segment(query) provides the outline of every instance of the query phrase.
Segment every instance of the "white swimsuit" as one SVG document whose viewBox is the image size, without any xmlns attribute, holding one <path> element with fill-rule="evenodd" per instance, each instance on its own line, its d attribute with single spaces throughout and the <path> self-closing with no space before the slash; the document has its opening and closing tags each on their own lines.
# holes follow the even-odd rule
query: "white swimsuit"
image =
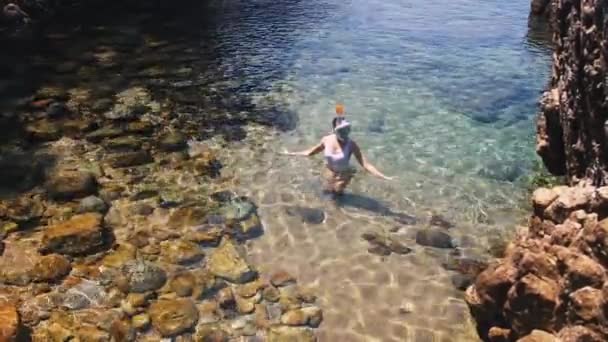
<svg viewBox="0 0 608 342">
<path fill-rule="evenodd" d="M 334 153 L 326 143 L 324 153 L 327 165 L 332 171 L 337 172 L 343 172 L 351 169 L 350 168 L 349 162 L 352 152 L 352 144 L 350 138 L 344 145 L 340 151 Z"/>
</svg>

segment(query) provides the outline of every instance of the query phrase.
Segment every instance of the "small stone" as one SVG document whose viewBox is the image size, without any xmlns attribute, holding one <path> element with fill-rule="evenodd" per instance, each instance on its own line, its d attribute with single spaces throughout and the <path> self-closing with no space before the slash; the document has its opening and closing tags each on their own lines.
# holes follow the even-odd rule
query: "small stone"
<svg viewBox="0 0 608 342">
<path fill-rule="evenodd" d="M 66 103 L 56 102 L 52 102 L 47 108 L 46 114 L 51 118 L 58 118 L 66 115 L 69 114 L 69 110 L 65 104 Z"/>
<path fill-rule="evenodd" d="M 289 206 L 285 208 L 288 215 L 294 216 L 299 216 L 303 222 L 311 224 L 321 224 L 325 219 L 325 214 L 323 210 L 319 208 L 310 208 L 298 206 Z"/>
<path fill-rule="evenodd" d="M 110 333 L 112 338 L 116 341 L 135 341 L 136 332 L 130 320 L 127 321 L 123 320 L 116 320 L 111 324 Z"/>
<path fill-rule="evenodd" d="M 179 264 L 188 264 L 199 261 L 205 256 L 201 248 L 197 245 L 191 242 L 182 240 L 173 240 L 171 241 L 164 241 L 160 243 L 161 251 L 161 255 L 167 258 L 170 263 Z"/>
<path fill-rule="evenodd" d="M 313 303 L 315 302 L 317 298 L 312 289 L 307 288 L 303 287 L 298 287 L 296 290 L 296 297 L 300 300 L 306 303 Z"/>
<path fill-rule="evenodd" d="M 253 279 L 257 276 L 257 273 L 253 270 L 250 267 L 241 256 L 234 245 L 230 240 L 225 240 L 210 256 L 207 264 L 211 272 L 215 275 L 234 283 L 245 283 Z"/>
<path fill-rule="evenodd" d="M 160 149 L 166 152 L 182 150 L 187 147 L 187 138 L 180 133 L 176 132 L 170 132 L 160 137 L 159 144 Z"/>
<path fill-rule="evenodd" d="M 558 342 L 558 339 L 553 335 L 544 331 L 540 330 L 533 330 L 530 334 L 517 340 L 517 342 Z"/>
<path fill-rule="evenodd" d="M 238 311 L 242 314 L 248 314 L 253 312 L 255 308 L 255 301 L 251 299 L 246 299 L 239 296 L 235 296 L 235 300 Z"/>
<path fill-rule="evenodd" d="M 493 327 L 489 329 L 488 336 L 490 342 L 509 342 L 510 340 L 511 331 L 512 330 L 503 328 L 497 327 Z"/>
<path fill-rule="evenodd" d="M 130 244 L 126 243 L 117 246 L 115 250 L 109 253 L 103 258 L 102 263 L 104 266 L 112 268 L 119 268 L 129 261 L 135 259 L 136 255 L 136 247 Z"/>
<path fill-rule="evenodd" d="M 258 215 L 254 213 L 252 214 L 246 219 L 242 221 L 238 224 L 239 231 L 239 235 L 243 238 L 253 238 L 258 236 L 262 234 L 263 230 L 261 222 Z"/>
<path fill-rule="evenodd" d="M 605 300 L 603 297 L 602 291 L 588 286 L 580 289 L 570 294 L 572 315 L 584 321 L 588 322 L 601 321 L 605 304 Z"/>
<path fill-rule="evenodd" d="M 140 140 L 133 136 L 125 136 L 123 137 L 118 137 L 105 141 L 103 145 L 107 149 L 113 151 L 132 151 L 141 149 L 142 144 Z"/>
<path fill-rule="evenodd" d="M 205 342 L 226 342 L 229 340 L 229 336 L 227 332 L 222 329 L 218 324 L 214 324 L 204 323 L 206 324 L 201 324 L 197 326 L 196 341 Z"/>
<path fill-rule="evenodd" d="M 151 133 L 154 129 L 154 127 L 150 122 L 144 121 L 134 121 L 136 122 L 131 122 L 127 124 L 127 126 L 126 130 L 128 133 L 141 134 L 147 134 Z"/>
<path fill-rule="evenodd" d="M 285 286 L 290 284 L 295 283 L 295 278 L 290 274 L 283 270 L 281 270 L 272 274 L 270 281 L 274 286 L 278 287 Z"/>
<path fill-rule="evenodd" d="M 313 332 L 309 329 L 300 328 L 296 327 L 282 326 L 276 326 L 270 328 L 268 332 L 268 338 L 267 342 L 315 342 L 316 338 Z"/>
<path fill-rule="evenodd" d="M 42 246 L 41 250 L 44 252 L 53 252 L 61 254 L 74 255 L 74 256 L 92 253 L 100 249 L 106 243 L 105 238 L 104 229 L 102 225 L 102 219 L 101 215 L 94 213 L 86 213 L 88 214 L 77 215 L 68 220 L 46 228 L 43 233 Z"/>
<path fill-rule="evenodd" d="M 568 326 L 559 331 L 557 339 L 548 341 L 553 342 L 569 342 L 573 341 L 598 342 L 603 342 L 606 340 L 600 336 L 595 332 L 584 326 L 580 325 L 573 326 Z"/>
<path fill-rule="evenodd" d="M 205 225 L 187 234 L 187 238 L 191 241 L 195 242 L 204 246 L 209 246 L 214 247 L 218 246 L 220 242 L 224 232 L 220 227 L 216 227 L 207 225 Z"/>
<path fill-rule="evenodd" d="M 51 175 L 45 185 L 45 187 L 51 197 L 56 200 L 69 200 L 94 194 L 97 192 L 97 182 L 94 175 L 92 173 L 83 171 L 60 170 Z"/>
<path fill-rule="evenodd" d="M 194 291 L 196 284 L 196 279 L 192 273 L 188 272 L 183 272 L 177 274 L 173 276 L 169 282 L 169 286 L 171 290 L 181 297 L 187 297 L 192 295 Z"/>
<path fill-rule="evenodd" d="M 132 260 L 123 265 L 122 272 L 127 278 L 130 291 L 138 293 L 157 290 L 165 284 L 167 279 L 166 272 L 158 266 L 150 262 L 139 260 Z"/>
<path fill-rule="evenodd" d="M 319 308 L 315 307 L 304 307 L 304 308 L 293 310 L 287 312 L 281 316 L 281 323 L 286 325 L 295 326 L 301 326 L 308 325 L 314 327 L 318 327 L 322 320 L 323 319 L 322 312 Z"/>
<path fill-rule="evenodd" d="M 271 302 L 278 302 L 280 298 L 280 291 L 276 288 L 272 286 L 267 286 L 263 291 L 263 298 L 268 301 Z"/>
<path fill-rule="evenodd" d="M 191 300 L 187 299 L 176 299 L 174 300 L 160 300 L 151 304 L 149 311 L 149 314 L 153 327 L 160 332 L 162 336 L 167 337 L 175 336 L 193 328 L 199 317 L 197 308 Z"/>
<path fill-rule="evenodd" d="M 21 328 L 20 318 L 17 310 L 15 306 L 8 304 L 0 304 L 0 341 L 16 341 L 18 335 Z"/>
<path fill-rule="evenodd" d="M 80 202 L 78 210 L 79 213 L 96 212 L 100 213 L 104 213 L 108 210 L 108 206 L 103 200 L 98 197 L 94 196 L 90 196 L 83 198 Z"/>
<path fill-rule="evenodd" d="M 150 323 L 150 318 L 147 314 L 144 313 L 135 315 L 131 318 L 131 322 L 134 328 L 141 331 L 146 330 Z"/>
<path fill-rule="evenodd" d="M 45 119 L 30 123 L 25 126 L 25 132 L 28 138 L 32 141 L 36 141 L 40 142 L 57 140 L 61 138 L 61 130 L 59 126 L 56 122 L 52 122 Z"/>
<path fill-rule="evenodd" d="M 443 231 L 435 228 L 421 230 L 416 233 L 416 241 L 419 245 L 432 247 L 439 248 L 453 248 L 454 246 L 453 240 L 451 236 Z"/>
<path fill-rule="evenodd" d="M 94 143 L 100 143 L 103 139 L 112 138 L 118 137 L 124 134 L 124 130 L 118 127 L 114 127 L 108 126 L 109 127 L 104 127 L 87 134 L 86 139 Z"/>
<path fill-rule="evenodd" d="M 113 100 L 111 99 L 101 99 L 97 100 L 92 104 L 91 109 L 94 113 L 98 113 L 99 114 L 107 111 L 111 109 L 113 105 Z"/>
<path fill-rule="evenodd" d="M 533 192 L 532 199 L 533 205 L 536 213 L 542 213 L 554 200 L 558 198 L 558 194 L 554 191 L 550 189 L 544 188 L 538 188 Z"/>
<path fill-rule="evenodd" d="M 388 243 L 388 247 L 391 251 L 391 252 L 402 255 L 409 254 L 413 250 L 402 243 L 398 241 L 393 238 L 389 238 Z"/>
<path fill-rule="evenodd" d="M 70 273 L 71 269 L 70 261 L 61 255 L 56 254 L 52 254 L 41 257 L 36 263 L 32 271 L 32 280 L 40 282 L 52 282 L 57 281 Z"/>
<path fill-rule="evenodd" d="M 261 289 L 265 287 L 265 284 L 259 279 L 258 279 L 254 281 L 243 285 L 238 286 L 236 291 L 238 295 L 245 298 L 249 298 L 255 296 L 258 292 Z"/>
<path fill-rule="evenodd" d="M 443 216 L 439 215 L 432 215 L 429 223 L 432 225 L 437 226 L 444 229 L 450 229 L 454 227 L 454 224 L 445 219 Z"/>
<path fill-rule="evenodd" d="M 453 274 L 450 278 L 451 282 L 454 286 L 456 288 L 459 290 L 463 291 L 467 289 L 473 282 L 474 278 L 468 275 L 462 274 L 456 273 L 458 274 Z"/>
<path fill-rule="evenodd" d="M 235 302 L 235 298 L 232 289 L 228 287 L 227 287 L 218 291 L 217 295 L 216 296 L 219 306 L 225 309 L 233 307 L 236 303 Z"/>
<path fill-rule="evenodd" d="M 137 166 L 153 162 L 153 159 L 149 152 L 145 150 L 140 150 L 138 151 L 117 153 L 113 153 L 107 157 L 107 161 L 110 166 L 114 168 L 121 168 Z"/>
<path fill-rule="evenodd" d="M 368 251 L 369 253 L 381 256 L 387 256 L 391 254 L 391 250 L 386 245 L 382 245 L 378 244 L 380 245 L 374 245 L 368 248 Z"/>
</svg>

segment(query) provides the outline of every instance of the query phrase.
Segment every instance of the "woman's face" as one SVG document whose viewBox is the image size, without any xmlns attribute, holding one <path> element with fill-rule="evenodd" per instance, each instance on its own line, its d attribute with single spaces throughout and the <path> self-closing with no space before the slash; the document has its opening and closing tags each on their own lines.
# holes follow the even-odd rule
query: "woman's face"
<svg viewBox="0 0 608 342">
<path fill-rule="evenodd" d="M 336 129 L 335 132 L 338 139 L 342 141 L 347 140 L 349 136 L 351 130 L 350 126 L 345 126 L 347 127 L 341 127 Z"/>
</svg>

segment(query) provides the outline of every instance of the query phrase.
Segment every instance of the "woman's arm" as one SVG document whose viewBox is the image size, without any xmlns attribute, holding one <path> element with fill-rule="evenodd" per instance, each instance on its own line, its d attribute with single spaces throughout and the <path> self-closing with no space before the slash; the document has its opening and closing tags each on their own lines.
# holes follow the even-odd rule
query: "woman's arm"
<svg viewBox="0 0 608 342">
<path fill-rule="evenodd" d="M 394 177 L 389 177 L 383 174 L 375 168 L 375 166 L 368 162 L 364 156 L 362 154 L 358 145 L 353 141 L 350 142 L 353 144 L 353 153 L 360 164 L 365 170 L 378 177 L 387 180 L 392 180 L 393 178 Z"/>
<path fill-rule="evenodd" d="M 306 150 L 297 152 L 289 152 L 286 150 L 284 150 L 283 154 L 287 155 L 296 156 L 311 156 L 316 154 L 322 151 L 324 147 L 324 144 L 322 140 L 320 143 Z"/>
</svg>

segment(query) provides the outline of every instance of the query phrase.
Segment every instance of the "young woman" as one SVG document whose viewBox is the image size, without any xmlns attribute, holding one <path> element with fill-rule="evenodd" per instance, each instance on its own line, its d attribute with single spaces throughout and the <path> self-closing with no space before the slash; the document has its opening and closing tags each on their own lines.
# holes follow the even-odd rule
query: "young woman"
<svg viewBox="0 0 608 342">
<path fill-rule="evenodd" d="M 354 168 L 350 166 L 350 158 L 353 154 L 361 166 L 367 171 L 380 178 L 388 180 L 392 180 L 394 178 L 385 176 L 366 160 L 356 142 L 348 137 L 351 130 L 351 124 L 343 117 L 343 107 L 339 104 L 336 108 L 336 116 L 332 121 L 333 133 L 322 138 L 320 142 L 316 145 L 307 150 L 298 152 L 289 152 L 285 151 L 284 154 L 295 156 L 312 156 L 323 151 L 325 156 L 326 166 L 323 174 L 327 181 L 325 190 L 333 193 L 340 194 L 345 190 L 355 173 Z"/>
</svg>

